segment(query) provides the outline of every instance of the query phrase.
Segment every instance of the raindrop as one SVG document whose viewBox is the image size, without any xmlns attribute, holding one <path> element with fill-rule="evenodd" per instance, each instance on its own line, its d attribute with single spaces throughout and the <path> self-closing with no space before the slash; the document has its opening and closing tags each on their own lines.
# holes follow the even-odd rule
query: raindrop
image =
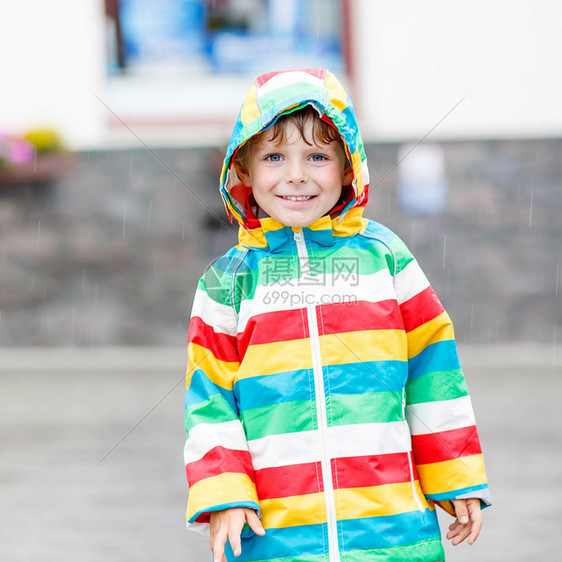
<svg viewBox="0 0 562 562">
<path fill-rule="evenodd" d="M 132 283 L 133 282 L 129 281 L 128 286 L 128 295 L 127 300 L 129 300 L 130 302 L 131 297 L 132 287 Z"/>
<path fill-rule="evenodd" d="M 529 215 L 529 227 L 533 226 L 532 225 L 533 211 L 533 206 L 534 192 L 531 192 L 530 202 Z"/>
<path fill-rule="evenodd" d="M 558 264 L 556 268 L 556 275 L 555 292 L 555 296 L 558 297 L 559 289 L 559 285 L 560 269 L 560 265 Z"/>
<path fill-rule="evenodd" d="M 556 323 L 553 327 L 552 348 L 552 363 L 553 369 L 556 369 L 557 365 L 557 328 Z"/>
<path fill-rule="evenodd" d="M 130 160 L 129 181 L 130 180 L 132 179 L 133 171 L 133 153 L 131 153 Z"/>
<path fill-rule="evenodd" d="M 492 324 L 489 325 L 489 326 L 487 342 L 490 343 L 491 339 L 492 331 Z"/>
<path fill-rule="evenodd" d="M 76 307 L 72 307 L 71 315 L 70 330 L 70 341 L 71 345 L 74 345 L 75 326 L 76 316 Z"/>
<path fill-rule="evenodd" d="M 40 242 L 39 241 L 40 234 L 41 230 L 41 221 L 39 218 L 37 225 L 37 230 L 36 243 Z"/>
<path fill-rule="evenodd" d="M 125 237 L 126 233 L 126 229 L 127 211 L 127 203 L 124 204 L 123 217 L 123 229 L 122 236 Z"/>
<path fill-rule="evenodd" d="M 445 271 L 446 265 L 446 250 L 447 236 L 448 235 L 444 234 L 443 239 L 443 247 L 442 266 L 442 270 Z"/>
<path fill-rule="evenodd" d="M 147 224 L 150 228 L 151 225 L 151 221 L 152 205 L 152 199 L 149 200 L 148 217 Z"/>
</svg>

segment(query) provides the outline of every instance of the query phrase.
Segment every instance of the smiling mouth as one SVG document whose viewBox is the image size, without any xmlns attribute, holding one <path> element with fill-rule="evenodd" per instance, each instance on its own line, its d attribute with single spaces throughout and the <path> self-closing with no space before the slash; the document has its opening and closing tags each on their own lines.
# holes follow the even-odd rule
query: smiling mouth
<svg viewBox="0 0 562 562">
<path fill-rule="evenodd" d="M 307 201 L 315 197 L 314 195 L 309 195 L 311 196 L 278 196 L 285 200 L 296 201 Z"/>
</svg>

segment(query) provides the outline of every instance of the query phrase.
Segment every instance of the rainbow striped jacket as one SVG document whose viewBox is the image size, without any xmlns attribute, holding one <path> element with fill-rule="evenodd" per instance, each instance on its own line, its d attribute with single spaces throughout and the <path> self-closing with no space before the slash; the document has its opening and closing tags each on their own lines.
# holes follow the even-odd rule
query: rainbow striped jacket
<svg viewBox="0 0 562 562">
<path fill-rule="evenodd" d="M 193 529 L 207 530 L 211 511 L 243 506 L 259 510 L 266 533 L 263 537 L 244 532 L 241 557 L 235 558 L 227 544 L 227 559 L 244 561 L 309 562 L 428 561 L 444 560 L 435 504 L 454 514 L 450 499 L 474 497 L 490 504 L 483 460 L 471 403 L 458 358 L 451 321 L 412 254 L 394 232 L 362 216 L 368 193 L 368 173 L 363 145 L 349 97 L 331 73 L 318 69 L 267 74 L 257 78 L 245 101 L 228 148 L 221 178 L 221 190 L 229 215 L 240 223 L 239 243 L 209 267 L 197 285 L 189 331 L 185 419 L 187 438 L 184 454 L 189 490 L 187 525 Z M 271 218 L 256 219 L 247 204 L 248 198 L 230 165 L 235 150 L 253 135 L 265 129 L 279 114 L 306 104 L 313 105 L 340 130 L 354 174 L 338 216 L 323 216 L 305 228 L 288 227 Z"/>
</svg>

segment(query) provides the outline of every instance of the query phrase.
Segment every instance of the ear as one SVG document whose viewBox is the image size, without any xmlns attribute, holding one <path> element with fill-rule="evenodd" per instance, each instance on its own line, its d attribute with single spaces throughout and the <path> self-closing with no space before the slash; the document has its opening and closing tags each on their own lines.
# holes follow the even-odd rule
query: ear
<svg viewBox="0 0 562 562">
<path fill-rule="evenodd" d="M 236 162 L 233 162 L 233 165 L 239 178 L 246 187 L 251 187 L 250 175 L 247 169 Z"/>
<path fill-rule="evenodd" d="M 351 185 L 352 181 L 353 181 L 354 175 L 352 166 L 348 163 L 345 168 L 344 170 L 343 181 L 343 185 L 346 186 Z"/>
</svg>

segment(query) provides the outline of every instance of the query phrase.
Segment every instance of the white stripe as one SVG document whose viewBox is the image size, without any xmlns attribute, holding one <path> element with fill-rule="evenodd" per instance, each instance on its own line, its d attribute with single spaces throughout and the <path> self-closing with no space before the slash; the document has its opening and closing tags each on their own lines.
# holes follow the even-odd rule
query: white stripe
<svg viewBox="0 0 562 562">
<path fill-rule="evenodd" d="M 391 278 L 386 270 L 382 270 L 376 273 L 368 275 L 359 275 L 355 272 L 345 271 L 315 275 L 308 278 L 305 285 L 302 280 L 294 280 L 289 284 L 281 282 L 262 284 L 257 287 L 253 299 L 242 300 L 239 317 L 238 331 L 242 332 L 252 316 L 268 312 L 299 309 L 312 305 L 337 303 L 360 302 L 358 301 L 375 302 L 396 298 Z"/>
<path fill-rule="evenodd" d="M 274 90 L 300 82 L 305 82 L 321 89 L 324 85 L 324 81 L 306 72 L 300 71 L 296 71 L 294 72 L 287 72 L 276 75 L 263 85 L 258 88 L 257 93 L 258 98 L 262 97 Z"/>
<path fill-rule="evenodd" d="M 411 447 L 410 437 L 408 427 L 405 421 L 396 422 L 355 424 L 340 426 L 335 426 L 328 428 L 328 434 L 331 456 L 336 457 L 347 457 L 373 455 L 410 451 Z"/>
<path fill-rule="evenodd" d="M 255 470 L 265 468 L 314 462 L 320 461 L 321 455 L 321 445 L 320 436 L 317 430 L 312 431 L 304 431 L 293 433 L 274 435 L 248 441 L 248 447 L 250 451 L 253 465 Z"/>
<path fill-rule="evenodd" d="M 385 423 L 355 424 L 327 427 L 327 439 L 330 458 L 373 455 L 390 453 L 405 452 L 411 449 L 410 435 L 407 423 L 403 421 Z M 248 441 L 248 447 L 252 457 L 252 461 L 255 469 L 314 462 L 321 460 L 322 452 L 321 434 L 315 430 L 266 436 L 262 438 Z"/>
<path fill-rule="evenodd" d="M 234 420 L 230 421 L 213 424 L 211 423 L 201 423 L 193 427 L 190 431 L 184 447 L 184 458 L 185 464 L 199 460 L 208 452 L 214 448 L 219 446 L 234 450 L 240 450 L 247 451 L 248 449 L 242 424 L 239 420 Z"/>
<path fill-rule="evenodd" d="M 228 306 L 219 303 L 210 298 L 204 290 L 198 289 L 195 294 L 191 314 L 191 316 L 198 316 L 208 325 L 212 327 L 216 332 L 231 335 L 236 335 L 234 312 L 232 308 Z"/>
<path fill-rule="evenodd" d="M 436 401 L 409 405 L 406 410 L 406 416 L 411 429 L 412 435 L 419 435 L 452 430 L 475 425 L 475 420 L 470 396 L 469 395 L 450 400 Z"/>
<path fill-rule="evenodd" d="M 401 271 L 396 275 L 395 284 L 398 303 L 401 304 L 405 302 L 427 288 L 429 285 L 429 281 L 421 269 L 417 261 L 414 259 Z"/>
</svg>

